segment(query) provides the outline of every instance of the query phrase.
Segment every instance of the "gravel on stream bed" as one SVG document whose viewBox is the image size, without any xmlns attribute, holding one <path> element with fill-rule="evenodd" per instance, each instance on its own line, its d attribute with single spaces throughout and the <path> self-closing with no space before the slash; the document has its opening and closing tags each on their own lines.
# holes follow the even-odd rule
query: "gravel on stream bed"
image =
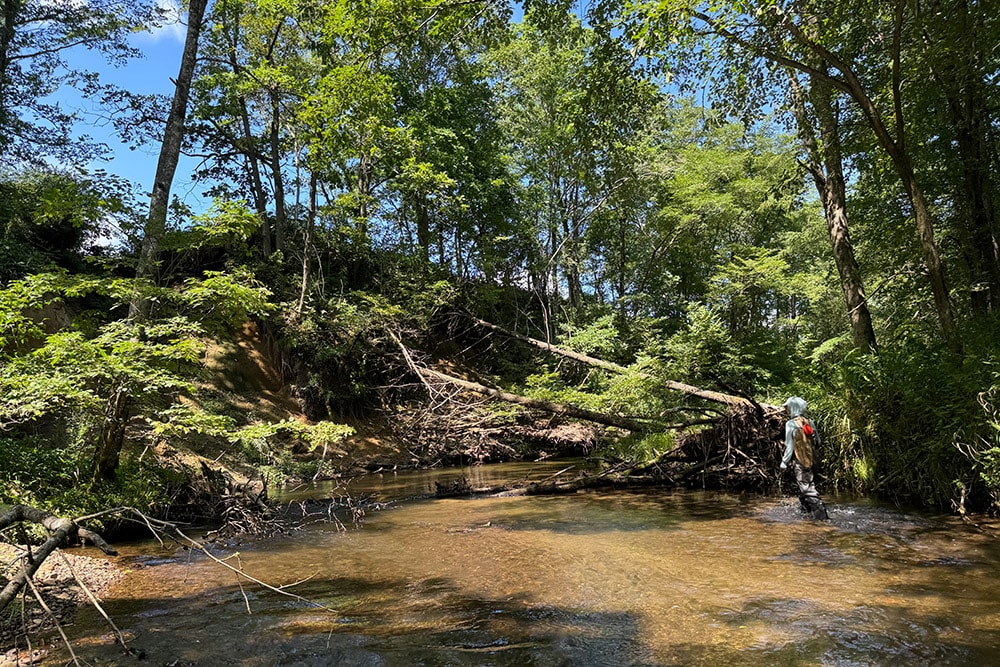
<svg viewBox="0 0 1000 667">
<path fill-rule="evenodd" d="M 71 624 L 77 608 L 91 603 L 80 582 L 98 599 L 115 583 L 124 576 L 124 572 L 110 559 L 101 555 L 98 549 L 72 549 L 53 552 L 44 562 L 34 577 L 34 584 L 55 619 L 39 605 L 29 587 L 6 609 L 0 612 L 0 667 L 18 667 L 39 661 L 47 652 L 44 642 L 53 643 L 62 641 L 54 631 L 57 619 L 60 625 Z M 0 588 L 18 572 L 25 553 L 24 547 L 0 542 Z M 92 552 L 95 556 L 82 555 L 82 551 Z"/>
</svg>

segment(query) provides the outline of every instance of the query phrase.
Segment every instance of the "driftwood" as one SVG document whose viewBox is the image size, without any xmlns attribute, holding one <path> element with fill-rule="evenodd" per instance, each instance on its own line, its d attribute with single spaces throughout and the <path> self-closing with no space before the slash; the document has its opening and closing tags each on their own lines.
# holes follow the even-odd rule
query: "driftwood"
<svg viewBox="0 0 1000 667">
<path fill-rule="evenodd" d="M 778 468 L 782 443 L 783 410 L 779 406 L 758 402 L 748 397 L 731 395 L 661 378 L 556 346 L 503 328 L 475 317 L 468 316 L 479 326 L 568 359 L 617 374 L 631 373 L 658 383 L 665 388 L 723 406 L 717 416 L 669 426 L 659 426 L 660 430 L 676 429 L 680 432 L 674 447 L 654 460 L 643 463 L 631 462 L 623 469 L 596 477 L 590 476 L 555 483 L 535 484 L 508 492 L 521 494 L 538 493 L 567 493 L 600 486 L 639 486 L 650 484 L 700 488 L 733 489 L 772 492 L 779 486 Z M 688 406 L 677 411 L 685 413 L 698 409 Z"/>
<path fill-rule="evenodd" d="M 462 389 L 523 406 L 618 428 L 629 431 L 646 433 L 656 429 L 651 426 L 632 418 L 589 410 L 575 406 L 547 401 L 523 396 L 459 378 L 418 365 L 410 352 L 394 332 L 388 331 L 390 336 L 400 349 L 407 364 L 432 395 L 434 391 L 427 380 L 434 379 L 448 383 Z"/>
<path fill-rule="evenodd" d="M 469 391 L 519 405 L 639 433 L 646 433 L 672 429 L 685 429 L 691 426 L 714 424 L 715 420 L 700 420 L 694 423 L 669 426 L 660 424 L 656 425 L 634 418 L 599 412 L 565 404 L 527 397 L 459 378 L 418 365 L 410 352 L 395 332 L 387 330 L 388 334 L 400 349 L 407 364 L 433 396 L 435 392 L 427 380 L 432 378 Z M 657 382 L 668 389 L 727 406 L 730 412 L 734 410 L 743 411 L 751 409 L 762 415 L 767 412 L 777 412 L 780 408 L 766 404 L 759 404 L 745 397 L 731 395 L 671 380 L 665 380 L 643 372 L 637 372 L 617 364 L 562 348 L 506 329 L 469 315 L 476 324 L 547 351 L 594 367 L 620 374 L 636 373 L 639 377 Z"/>
<path fill-rule="evenodd" d="M 563 404 L 525 397 L 420 366 L 397 335 L 389 334 L 402 351 L 407 364 L 432 395 L 441 395 L 440 382 L 446 382 L 457 388 L 528 407 L 639 433 L 678 430 L 675 446 L 652 462 L 629 462 L 622 468 L 596 477 L 584 475 L 575 480 L 533 484 L 515 489 L 438 488 L 438 494 L 464 495 L 501 492 L 518 494 L 565 493 L 601 486 L 639 486 L 653 484 L 693 487 L 770 491 L 776 487 L 783 410 L 778 406 L 758 402 L 749 397 L 732 395 L 662 378 L 569 350 L 511 331 L 469 315 L 478 325 L 546 351 L 583 364 L 618 374 L 631 374 L 658 383 L 665 388 L 715 404 L 718 408 L 690 406 L 676 408 L 678 415 L 702 412 L 702 418 L 671 424 L 664 422 L 665 414 L 654 420 L 601 413 Z M 716 412 L 714 416 L 704 415 L 709 411 Z"/>
<path fill-rule="evenodd" d="M 33 522 L 41 525 L 50 531 L 51 535 L 45 542 L 30 552 L 18 574 L 8 581 L 0 593 L 0 610 L 4 609 L 24 588 L 47 557 L 61 545 L 74 537 L 90 542 L 109 555 L 117 555 L 116 551 L 99 535 L 80 526 L 73 520 L 56 516 L 48 512 L 24 505 L 0 505 L 0 530 L 20 522 Z"/>
<path fill-rule="evenodd" d="M 413 366 L 423 379 L 429 377 L 444 381 L 464 389 L 527 407 L 615 427 L 634 432 L 649 432 L 656 429 L 648 425 L 634 419 L 605 413 L 601 413 L 565 404 L 561 404 L 522 396 L 458 378 L 422 367 Z"/>
<path fill-rule="evenodd" d="M 118 555 L 99 535 L 79 526 L 76 522 L 24 505 L 0 505 L 0 529 L 25 521 L 40 524 L 52 531 L 52 536 L 43 545 L 28 550 L 22 570 L 4 589 L 4 595 L 19 581 L 18 590 L 25 588 L 31 590 L 39 604 L 56 623 L 56 627 L 62 636 L 74 664 L 83 664 L 77 657 L 57 618 L 40 594 L 31 578 L 47 556 L 61 544 L 75 535 L 93 543 L 108 555 Z M 252 583 L 273 593 L 326 612 L 335 620 L 338 613 L 334 608 L 288 590 L 306 580 L 277 585 L 272 585 L 245 572 L 238 552 L 226 557 L 219 557 L 201 540 L 194 539 L 183 532 L 177 524 L 150 517 L 132 507 L 118 507 L 78 519 L 82 521 L 113 515 L 123 520 L 135 522 L 145 526 L 162 546 L 166 538 L 175 541 L 185 549 L 196 550 L 217 565 L 235 574 L 249 614 L 251 598 L 244 588 L 244 582 Z M 74 578 L 91 603 L 110 625 L 116 641 L 126 653 L 141 659 L 145 657 L 145 652 L 130 646 L 127 638 L 100 605 L 96 597 L 73 572 Z M 0 611 L 17 595 L 16 591 L 0 603 Z M 234 557 L 238 565 L 230 564 Z M 28 664 L 23 661 L 17 664 Z"/>
</svg>

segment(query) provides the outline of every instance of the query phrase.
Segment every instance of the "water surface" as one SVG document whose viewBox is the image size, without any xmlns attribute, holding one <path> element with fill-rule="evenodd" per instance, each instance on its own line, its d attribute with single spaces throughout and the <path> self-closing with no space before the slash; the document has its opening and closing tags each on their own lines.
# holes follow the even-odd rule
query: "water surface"
<svg viewBox="0 0 1000 667">
<path fill-rule="evenodd" d="M 146 543 L 121 549 L 132 573 L 104 599 L 108 611 L 154 665 L 944 665 L 1000 664 L 1000 551 L 993 537 L 949 517 L 920 515 L 861 501 L 832 501 L 830 523 L 806 521 L 790 499 L 685 491 L 601 491 L 562 496 L 441 499 L 430 497 L 435 479 L 449 482 L 466 474 L 474 486 L 546 477 L 568 464 L 547 463 L 375 476 L 347 487 L 356 498 L 372 492 L 382 504 L 369 506 L 359 528 L 342 516 L 347 531 L 323 521 L 281 537 L 214 551 L 251 574 L 328 607 L 321 610 L 246 583 L 200 554 Z M 79 655 L 95 664 L 136 664 L 112 646 L 95 613 L 85 613 L 70 630 Z M 329 486 L 289 492 L 287 502 L 332 494 Z"/>
</svg>

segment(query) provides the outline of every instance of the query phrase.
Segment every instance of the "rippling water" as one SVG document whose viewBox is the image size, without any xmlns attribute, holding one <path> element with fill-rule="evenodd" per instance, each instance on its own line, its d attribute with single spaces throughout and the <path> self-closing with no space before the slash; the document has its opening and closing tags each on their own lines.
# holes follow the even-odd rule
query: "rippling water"
<svg viewBox="0 0 1000 667">
<path fill-rule="evenodd" d="M 375 476 L 349 486 L 351 494 L 375 493 L 383 504 L 369 509 L 361 526 L 341 530 L 320 522 L 281 538 L 216 551 L 253 575 L 295 592 L 330 608 L 318 609 L 243 582 L 202 555 L 146 543 L 121 549 L 132 574 L 105 598 L 105 608 L 155 665 L 973 665 L 1000 664 L 1000 550 L 993 536 L 949 518 L 908 513 L 861 501 L 830 502 L 830 523 L 804 520 L 794 500 L 685 491 L 593 492 L 551 497 L 487 497 L 440 500 L 429 497 L 435 479 L 448 482 L 466 474 L 477 487 L 517 479 L 542 479 L 567 464 L 549 463 Z M 96 614 L 87 612 L 70 628 L 77 653 L 94 664 L 136 664 L 113 647 Z M 286 501 L 331 493 L 321 486 L 288 493 Z"/>
</svg>

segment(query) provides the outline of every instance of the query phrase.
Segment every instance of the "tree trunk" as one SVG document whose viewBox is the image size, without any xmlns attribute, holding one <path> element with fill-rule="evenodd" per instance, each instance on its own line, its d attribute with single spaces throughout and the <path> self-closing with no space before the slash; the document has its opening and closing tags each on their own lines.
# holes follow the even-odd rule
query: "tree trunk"
<svg viewBox="0 0 1000 667">
<path fill-rule="evenodd" d="M 357 179 L 358 201 L 357 211 L 358 221 L 358 231 L 362 241 L 367 241 L 368 229 L 369 208 L 368 204 L 371 193 L 371 168 L 369 156 L 362 151 L 359 160 L 357 170 Z"/>
<path fill-rule="evenodd" d="M 5 129 L 11 127 L 10 111 L 7 106 L 8 102 L 8 88 L 10 81 L 10 76 L 9 72 L 11 57 L 10 51 L 16 35 L 16 22 L 21 4 L 20 0 L 2 0 L 3 18 L 3 23 L 0 27 L 0 127 Z M 4 153 L 11 138 L 6 136 L 0 136 L 0 156 Z"/>
<path fill-rule="evenodd" d="M 817 140 L 808 117 L 804 95 L 793 73 L 789 71 L 789 79 L 792 90 L 795 115 L 799 129 L 799 136 L 808 157 L 807 167 L 813 178 L 822 203 L 833 253 L 848 311 L 854 345 L 859 349 L 877 351 L 876 339 L 859 267 L 849 233 L 846 196 L 839 128 L 832 88 L 827 81 L 810 76 L 810 99 L 820 127 L 821 143 Z"/>
<path fill-rule="evenodd" d="M 280 135 L 280 101 L 276 91 L 271 91 L 272 112 L 271 127 L 270 131 L 271 171 L 274 191 L 275 219 L 274 229 L 275 237 L 275 246 L 278 251 L 284 250 L 287 218 L 285 207 L 285 195 L 283 177 L 281 169 Z"/>
<path fill-rule="evenodd" d="M 943 265 L 934 235 L 934 220 L 915 175 L 911 157 L 906 147 L 903 112 L 900 37 L 906 6 L 905 0 L 896 0 L 891 59 L 891 104 L 896 136 L 889 131 L 878 108 L 851 65 L 811 37 L 809 24 L 799 25 L 775 7 L 770 10 L 776 22 L 775 27 L 784 31 L 815 60 L 826 63 L 840 73 L 840 78 L 824 72 L 783 52 L 759 48 L 719 23 L 713 16 L 697 10 L 691 14 L 713 28 L 717 34 L 759 56 L 810 75 L 822 78 L 836 88 L 848 94 L 858 106 L 880 145 L 890 157 L 913 209 L 918 238 L 921 245 L 938 318 L 944 339 L 955 353 L 962 354 L 962 345 L 954 319 Z"/>
<path fill-rule="evenodd" d="M 416 193 L 413 197 L 414 212 L 416 220 L 417 241 L 419 256 L 425 266 L 429 264 L 430 260 L 430 252 L 431 234 L 429 217 L 426 197 L 420 193 Z"/>
<path fill-rule="evenodd" d="M 260 160 L 256 149 L 252 147 L 253 139 L 250 126 L 249 117 L 245 102 L 241 98 L 240 103 L 241 119 L 244 129 L 244 140 L 248 145 L 245 154 L 247 162 L 247 170 L 250 177 L 255 211 L 260 221 L 261 248 L 265 258 L 270 257 L 273 251 L 272 247 L 271 228 L 267 211 L 266 198 L 260 166 Z"/>
<path fill-rule="evenodd" d="M 144 237 L 136 274 L 142 278 L 155 279 L 160 245 L 165 234 L 171 186 L 178 162 L 185 131 L 184 127 L 191 84 L 195 68 L 201 27 L 208 0 L 191 0 L 189 5 L 187 32 L 171 108 L 167 120 L 153 184 L 149 211 L 144 231 Z M 141 313 L 142 305 L 134 301 L 130 310 L 131 315 Z"/>
<path fill-rule="evenodd" d="M 935 238 L 933 217 L 916 177 L 911 157 L 906 146 L 902 100 L 900 86 L 900 61 L 899 38 L 905 4 L 902 0 L 897 0 L 895 33 L 892 60 L 892 103 L 897 136 L 893 137 L 884 123 L 881 115 L 853 70 L 844 64 L 836 65 L 844 76 L 847 91 L 858 104 L 881 145 L 890 157 L 913 208 L 917 234 L 922 250 L 939 322 L 945 340 L 955 352 L 961 353 L 962 346 L 955 323 L 943 264 Z"/>
<path fill-rule="evenodd" d="M 267 214 L 267 198 L 263 186 L 261 171 L 261 155 L 255 144 L 246 97 L 241 94 L 237 99 L 239 115 L 243 136 L 234 142 L 234 148 L 245 156 L 247 174 L 250 180 L 250 186 L 254 209 L 260 221 L 261 248 L 265 257 L 269 257 L 272 251 L 271 244 L 270 226 Z M 227 28 L 229 64 L 231 71 L 237 75 L 244 68 L 239 61 L 242 13 L 238 13 L 230 19 L 231 23 L 222 27 Z"/>
<path fill-rule="evenodd" d="M 835 67 L 843 75 L 843 81 L 836 81 L 857 103 L 882 148 L 890 157 L 913 209 L 916 229 L 929 279 L 934 302 L 944 339 L 954 351 L 961 353 L 962 346 L 955 323 L 943 264 L 935 238 L 934 220 L 914 171 L 912 160 L 906 145 L 900 82 L 901 59 L 899 42 L 905 2 L 897 0 L 891 64 L 892 78 L 892 105 L 896 134 L 895 138 L 885 124 L 882 115 L 852 68 L 812 40 L 806 39 L 804 45 L 809 46 L 819 58 Z M 798 37 L 805 37 L 797 26 L 791 30 Z M 828 75 L 827 79 L 832 85 L 836 80 Z"/>
<path fill-rule="evenodd" d="M 312 250 L 312 237 L 317 205 L 317 175 L 314 170 L 310 175 L 309 206 L 308 215 L 304 231 L 302 263 L 302 273 L 300 295 L 296 311 L 296 317 L 301 317 L 310 278 L 310 257 Z"/>
<path fill-rule="evenodd" d="M 955 195 L 965 202 L 959 209 L 964 213 L 966 232 L 962 237 L 963 249 L 970 272 L 973 309 L 981 313 L 997 308 L 1000 303 L 1000 255 L 997 241 L 995 208 L 993 198 L 994 186 L 990 158 L 990 143 L 987 134 L 989 112 L 985 93 L 982 37 L 985 8 L 979 6 L 973 12 L 965 1 L 950 5 L 947 14 L 955 24 L 942 27 L 936 17 L 947 12 L 938 2 L 930 2 L 931 17 L 923 32 L 929 56 L 943 55 L 931 69 L 932 79 L 947 101 L 948 115 L 955 134 L 955 143 L 962 172 L 961 192 Z M 955 34 L 963 37 L 963 49 L 953 49 L 945 40 Z M 927 33 L 944 28 L 944 37 L 933 38 Z M 981 293 L 986 298 L 975 298 Z"/>
<path fill-rule="evenodd" d="M 129 418 L 130 397 L 124 389 L 119 389 L 109 400 L 105 410 L 104 420 L 102 424 L 95 453 L 94 468 L 91 487 L 93 488 L 105 482 L 112 482 L 116 480 L 116 473 L 120 460 L 120 454 L 124 440 L 125 429 Z"/>
</svg>

